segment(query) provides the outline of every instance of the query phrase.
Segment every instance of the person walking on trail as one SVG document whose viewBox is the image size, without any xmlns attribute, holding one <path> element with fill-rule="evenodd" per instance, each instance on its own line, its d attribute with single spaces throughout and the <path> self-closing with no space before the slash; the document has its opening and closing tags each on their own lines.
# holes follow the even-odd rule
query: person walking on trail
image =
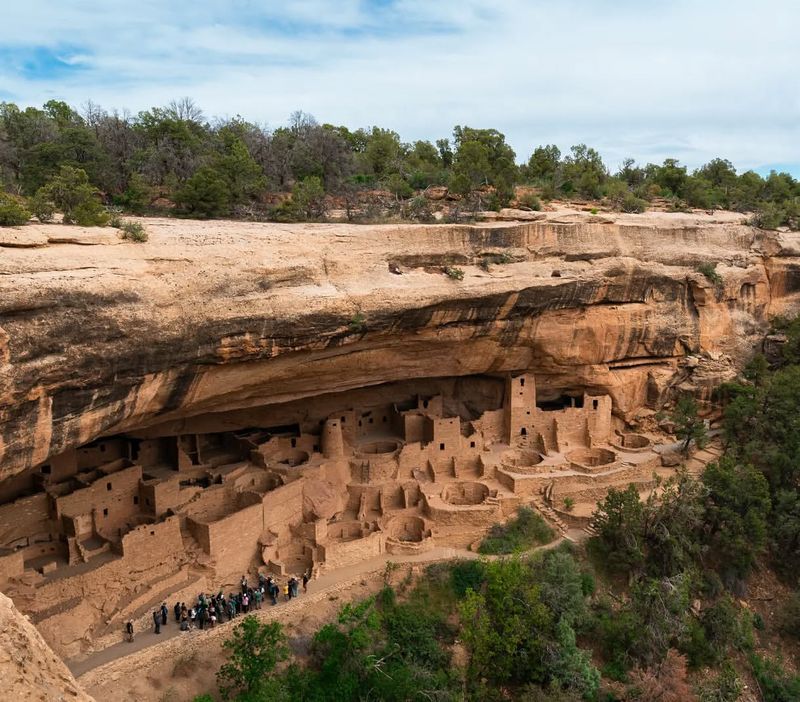
<svg viewBox="0 0 800 702">
<path fill-rule="evenodd" d="M 176 624 L 180 621 L 181 609 L 181 603 L 177 601 L 173 608 L 174 615 Z"/>
<path fill-rule="evenodd" d="M 283 588 L 283 592 L 286 602 L 290 599 L 291 595 L 290 594 L 290 590 L 288 582 L 284 584 Z"/>
<path fill-rule="evenodd" d="M 161 606 L 161 617 L 162 621 L 161 622 L 164 627 L 167 623 L 168 617 L 168 609 L 166 605 L 166 602 L 163 602 Z"/>
<path fill-rule="evenodd" d="M 133 620 L 129 619 L 126 624 L 126 634 L 128 642 L 133 643 L 134 641 L 134 627 Z"/>
<path fill-rule="evenodd" d="M 310 578 L 307 572 L 304 572 L 302 578 L 303 589 L 304 593 L 307 593 L 307 586 Z"/>
<path fill-rule="evenodd" d="M 273 606 L 277 605 L 278 601 L 279 589 L 277 585 L 274 581 L 270 581 L 269 586 L 269 592 Z"/>
<path fill-rule="evenodd" d="M 242 594 L 246 593 L 248 588 L 247 579 L 245 575 L 243 575 L 241 579 L 241 586 Z"/>
<path fill-rule="evenodd" d="M 154 634 L 160 634 L 161 632 L 160 625 L 161 627 L 161 621 L 160 614 L 158 610 L 154 610 L 152 615 L 154 623 Z"/>
</svg>

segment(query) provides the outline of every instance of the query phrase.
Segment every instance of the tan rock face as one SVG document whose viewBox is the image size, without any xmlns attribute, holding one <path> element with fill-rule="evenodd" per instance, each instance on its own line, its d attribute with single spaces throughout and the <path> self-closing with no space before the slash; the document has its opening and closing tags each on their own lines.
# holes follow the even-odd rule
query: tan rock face
<svg viewBox="0 0 800 702">
<path fill-rule="evenodd" d="M 659 403 L 675 384 L 690 383 L 700 367 L 702 389 L 743 361 L 761 341 L 770 315 L 796 311 L 800 297 L 800 236 L 770 234 L 745 226 L 739 216 L 649 215 L 599 219 L 570 213 L 548 213 L 548 221 L 471 226 L 264 225 L 232 222 L 148 221 L 149 243 L 138 245 L 112 242 L 82 247 L 84 234 L 59 225 L 26 228 L 27 235 L 51 242 L 31 249 L 0 243 L 0 478 L 9 478 L 63 451 L 102 435 L 218 412 L 261 406 L 401 380 L 530 371 L 536 374 L 541 392 L 574 387 L 611 395 L 616 415 L 626 417 L 644 405 Z M 724 282 L 716 286 L 695 270 L 701 262 L 714 262 Z M 465 279 L 457 282 L 441 272 L 446 265 L 462 268 Z M 690 354 L 710 361 L 692 369 L 681 362 Z"/>
<path fill-rule="evenodd" d="M 32 700 L 52 702 L 66 700 L 78 702 L 92 702 L 92 698 L 80 688 L 62 660 L 50 649 L 34 626 L 18 611 L 10 599 L 0 593 L 0 676 L 3 699 L 22 702 Z"/>
</svg>

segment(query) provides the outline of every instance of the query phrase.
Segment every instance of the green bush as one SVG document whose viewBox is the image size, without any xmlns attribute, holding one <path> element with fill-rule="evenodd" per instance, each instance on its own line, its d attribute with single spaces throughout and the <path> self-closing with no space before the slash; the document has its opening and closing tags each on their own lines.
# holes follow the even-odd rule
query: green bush
<svg viewBox="0 0 800 702">
<path fill-rule="evenodd" d="M 716 263 L 708 262 L 703 262 L 697 266 L 696 270 L 707 278 L 713 285 L 721 285 L 723 282 L 723 278 L 716 270 Z"/>
<path fill-rule="evenodd" d="M 624 213 L 643 213 L 647 208 L 647 201 L 638 197 L 632 193 L 627 193 L 623 199 L 620 208 Z"/>
<path fill-rule="evenodd" d="M 527 192 L 519 198 L 518 203 L 520 206 L 528 208 L 535 211 L 540 211 L 542 206 L 539 198 L 536 194 L 531 192 Z"/>
<path fill-rule="evenodd" d="M 526 550 L 553 540 L 554 533 L 541 516 L 532 509 L 527 507 L 520 507 L 516 516 L 503 525 L 494 525 L 479 546 L 478 552 L 482 554 L 509 554 Z"/>
<path fill-rule="evenodd" d="M 99 201 L 96 189 L 90 184 L 86 172 L 81 169 L 63 165 L 57 174 L 38 190 L 35 197 L 36 205 L 34 210 L 41 221 L 46 221 L 48 216 L 52 217 L 52 212 L 49 208 L 49 203 L 62 212 L 64 224 L 77 224 L 81 226 L 105 226 L 111 218 Z"/>
<path fill-rule="evenodd" d="M 788 673 L 779 660 L 763 657 L 755 654 L 749 657 L 754 676 L 759 686 L 763 702 L 797 702 L 800 698 L 800 677 Z"/>
<path fill-rule="evenodd" d="M 214 217 L 227 213 L 229 209 L 231 196 L 227 182 L 218 172 L 209 167 L 202 167 L 196 171 L 176 193 L 176 202 L 188 212 L 203 217 Z"/>
<path fill-rule="evenodd" d="M 26 208 L 21 199 L 6 193 L 0 192 L 0 226 L 21 226 L 28 222 L 31 216 L 31 212 Z"/>
<path fill-rule="evenodd" d="M 126 221 L 119 227 L 122 231 L 122 237 L 124 239 L 139 243 L 144 243 L 150 238 L 144 225 L 139 222 L 131 221 Z"/>
<path fill-rule="evenodd" d="M 38 192 L 30 198 L 29 204 L 34 215 L 41 223 L 47 223 L 52 221 L 56 210 L 55 205 L 46 193 L 42 192 Z"/>
<path fill-rule="evenodd" d="M 448 266 L 444 268 L 444 272 L 447 276 L 453 280 L 461 281 L 464 277 L 464 271 L 457 267 Z"/>
</svg>

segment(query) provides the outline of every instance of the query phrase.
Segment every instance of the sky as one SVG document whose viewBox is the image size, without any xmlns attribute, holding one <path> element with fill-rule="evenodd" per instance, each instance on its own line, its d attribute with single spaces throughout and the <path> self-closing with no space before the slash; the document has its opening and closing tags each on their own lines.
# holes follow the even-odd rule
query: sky
<svg viewBox="0 0 800 702">
<path fill-rule="evenodd" d="M 787 170 L 800 177 L 800 0 L 357 0 L 193 0 L 1 0 L 0 5 L 0 100 L 37 106 L 54 97 L 79 106 L 90 100 L 106 108 L 136 112 L 190 95 L 209 118 L 238 115 L 273 128 L 284 125 L 292 111 L 303 110 L 321 121 L 355 128 L 376 125 L 396 130 L 405 141 L 449 137 L 455 124 L 496 128 L 504 133 L 522 162 L 538 144 L 555 143 L 564 151 L 580 142 L 597 148 L 613 169 L 627 156 L 642 162 L 660 162 L 670 156 L 693 168 L 715 157 L 728 158 L 741 170 Z"/>
</svg>

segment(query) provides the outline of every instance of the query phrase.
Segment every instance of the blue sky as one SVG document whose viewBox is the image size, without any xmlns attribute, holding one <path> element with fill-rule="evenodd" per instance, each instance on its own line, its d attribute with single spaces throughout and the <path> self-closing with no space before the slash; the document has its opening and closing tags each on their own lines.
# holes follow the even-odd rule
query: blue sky
<svg viewBox="0 0 800 702">
<path fill-rule="evenodd" d="M 498 0 L 255 0 L 208 1 L 26 0 L 4 8 L 0 30 L 0 98 L 34 106 L 56 97 L 80 106 L 90 99 L 106 108 L 137 111 L 186 95 L 193 97 L 209 117 L 240 115 L 271 127 L 281 126 L 293 110 L 307 111 L 322 121 L 355 127 L 376 124 L 396 129 L 405 140 L 448 136 L 455 124 L 496 127 L 505 133 L 522 160 L 540 143 L 557 143 L 563 150 L 580 141 L 597 147 L 613 167 L 628 155 L 640 161 L 660 161 L 670 155 L 693 167 L 717 155 L 731 159 L 739 169 L 780 167 L 800 176 L 800 2 L 793 0 Z"/>
</svg>

